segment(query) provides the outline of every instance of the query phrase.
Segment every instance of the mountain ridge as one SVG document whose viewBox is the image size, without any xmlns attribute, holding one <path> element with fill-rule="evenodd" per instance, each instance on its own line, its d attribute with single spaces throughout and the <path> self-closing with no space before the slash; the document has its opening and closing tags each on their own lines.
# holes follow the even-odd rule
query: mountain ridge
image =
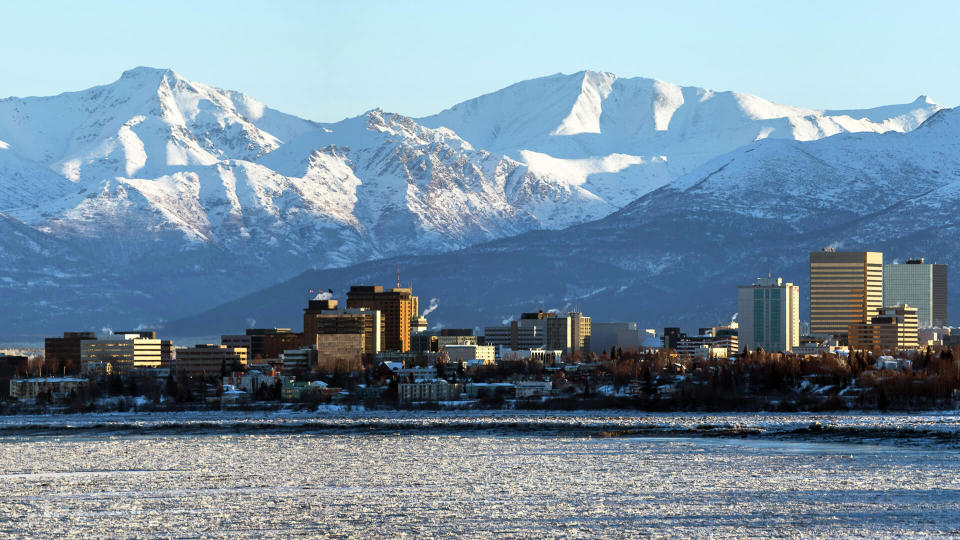
<svg viewBox="0 0 960 540">
<path fill-rule="evenodd" d="M 855 134 L 812 141 L 763 140 L 718 157 L 670 185 L 656 189 L 606 218 L 556 231 L 535 231 L 443 254 L 376 261 L 344 269 L 311 271 L 228 304 L 167 325 L 170 332 L 209 328 L 240 313 L 271 324 L 293 324 L 300 302 L 300 288 L 308 283 L 341 291 L 355 283 L 388 283 L 397 264 L 421 297 L 436 298 L 439 306 L 430 319 L 434 325 L 477 327 L 493 325 L 528 310 L 581 308 L 597 322 L 609 320 L 638 321 L 644 327 L 681 326 L 690 329 L 729 321 L 736 309 L 736 288 L 762 275 L 780 276 L 801 286 L 801 318 L 806 316 L 808 253 L 830 245 L 842 250 L 882 250 L 887 262 L 920 256 L 953 266 L 960 263 L 960 251 L 952 240 L 960 230 L 960 219 L 955 214 L 960 195 L 960 109 L 944 109 L 915 131 L 904 134 Z M 863 169 L 856 162 L 882 159 L 883 163 Z M 485 287 L 477 292 L 469 283 L 475 276 Z M 960 275 L 951 274 L 950 287 L 960 287 Z M 950 310 L 956 314 L 960 303 L 950 300 Z"/>
<path fill-rule="evenodd" d="M 2 247 L 6 274 L 0 274 L 0 291 L 26 306 L 23 312 L 0 317 L 0 325 L 15 335 L 55 326 L 157 324 L 295 276 L 307 269 L 341 267 L 402 254 L 429 255 L 538 230 L 556 230 L 603 218 L 715 157 L 722 148 L 752 143 L 764 131 L 790 128 L 789 137 L 825 135 L 782 111 L 800 110 L 742 94 L 718 92 L 592 71 L 525 81 L 484 97 L 505 107 L 481 118 L 454 118 L 449 127 L 436 115 L 420 120 L 376 109 L 335 123 L 313 122 L 277 111 L 246 95 L 187 80 L 173 70 L 141 67 L 128 70 L 114 83 L 48 97 L 0 99 L 0 207 L 11 235 Z M 865 113 L 879 121 L 865 123 L 838 117 L 822 121 L 831 129 L 912 129 L 919 118 L 934 114 L 940 107 L 926 100 Z M 539 120 L 501 125 L 498 119 L 514 110 L 535 110 L 530 103 L 546 103 Z M 495 129 L 501 135 L 489 149 L 469 133 Z M 725 141 L 701 149 L 702 140 Z"/>
</svg>

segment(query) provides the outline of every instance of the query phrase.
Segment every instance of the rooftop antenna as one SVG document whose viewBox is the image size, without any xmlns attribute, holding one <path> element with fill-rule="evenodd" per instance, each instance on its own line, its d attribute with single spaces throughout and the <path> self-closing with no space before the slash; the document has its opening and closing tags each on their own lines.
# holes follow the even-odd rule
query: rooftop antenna
<svg viewBox="0 0 960 540">
<path fill-rule="evenodd" d="M 396 286 L 399 290 L 400 286 L 400 266 L 398 262 L 396 269 L 396 275 L 397 277 L 396 282 Z"/>
</svg>

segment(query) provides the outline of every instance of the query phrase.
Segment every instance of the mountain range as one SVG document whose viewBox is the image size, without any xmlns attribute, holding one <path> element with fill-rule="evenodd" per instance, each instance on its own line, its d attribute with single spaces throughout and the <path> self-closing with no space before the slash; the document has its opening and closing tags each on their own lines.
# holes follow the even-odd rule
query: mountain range
<svg viewBox="0 0 960 540">
<path fill-rule="evenodd" d="M 247 324 L 294 324 L 306 289 L 364 282 L 391 283 L 398 264 L 422 295 L 439 299 L 433 319 L 447 325 L 495 323 L 529 307 L 583 306 L 613 318 L 657 322 L 697 316 L 699 320 L 731 315 L 719 296 L 703 287 L 748 280 L 761 271 L 782 272 L 799 264 L 794 252 L 831 243 L 892 246 L 910 230 L 912 255 L 923 238 L 927 255 L 947 261 L 956 255 L 938 242 L 942 233 L 924 229 L 897 212 L 910 207 L 914 221 L 944 204 L 958 175 L 955 114 L 922 97 L 911 103 L 864 110 L 824 111 L 778 105 L 750 95 L 677 86 L 654 80 L 588 72 L 525 81 L 418 120 L 376 109 L 337 123 L 315 123 L 273 110 L 245 95 L 188 81 L 172 71 L 137 67 L 109 85 L 49 97 L 0 99 L 0 289 L 9 308 L 0 317 L 0 335 L 22 337 L 64 329 L 161 326 L 178 335 L 213 334 Z"/>
</svg>

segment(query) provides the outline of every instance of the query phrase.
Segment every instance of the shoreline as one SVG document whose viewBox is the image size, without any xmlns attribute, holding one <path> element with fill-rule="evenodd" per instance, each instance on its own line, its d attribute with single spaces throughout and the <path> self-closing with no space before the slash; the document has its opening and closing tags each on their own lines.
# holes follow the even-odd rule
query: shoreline
<svg viewBox="0 0 960 540">
<path fill-rule="evenodd" d="M 665 413 L 627 412 L 616 410 L 592 411 L 351 411 L 321 407 L 315 411 L 263 411 L 256 413 L 233 411 L 139 412 L 0 416 L 0 438 L 34 437 L 137 436 L 298 435 L 312 436 L 333 435 L 490 435 L 600 438 L 675 437 L 763 439 L 910 444 L 935 444 L 960 449 L 960 412 L 945 413 L 938 411 L 904 414 L 877 414 L 865 411 L 841 413 Z"/>
</svg>

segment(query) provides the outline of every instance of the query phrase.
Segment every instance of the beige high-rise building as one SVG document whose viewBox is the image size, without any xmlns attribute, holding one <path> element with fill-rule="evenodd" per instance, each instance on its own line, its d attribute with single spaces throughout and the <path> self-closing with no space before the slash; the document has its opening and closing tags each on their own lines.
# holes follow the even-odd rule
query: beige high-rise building
<svg viewBox="0 0 960 540">
<path fill-rule="evenodd" d="M 578 312 L 569 312 L 568 317 L 571 323 L 571 347 L 574 352 L 581 352 L 588 355 L 591 351 L 591 335 L 592 331 L 591 324 L 591 318 Z"/>
<path fill-rule="evenodd" d="M 381 339 L 381 350 L 405 352 L 410 350 L 411 319 L 418 314 L 418 298 L 412 295 L 412 289 L 399 287 L 387 290 L 380 286 L 352 286 L 347 293 L 347 308 L 365 308 L 372 311 L 379 311 L 384 324 Z"/>
<path fill-rule="evenodd" d="M 883 254 L 879 252 L 840 252 L 825 250 L 810 253 L 810 333 L 817 335 L 847 336 L 850 325 L 867 323 L 870 319 L 883 305 Z"/>
</svg>

